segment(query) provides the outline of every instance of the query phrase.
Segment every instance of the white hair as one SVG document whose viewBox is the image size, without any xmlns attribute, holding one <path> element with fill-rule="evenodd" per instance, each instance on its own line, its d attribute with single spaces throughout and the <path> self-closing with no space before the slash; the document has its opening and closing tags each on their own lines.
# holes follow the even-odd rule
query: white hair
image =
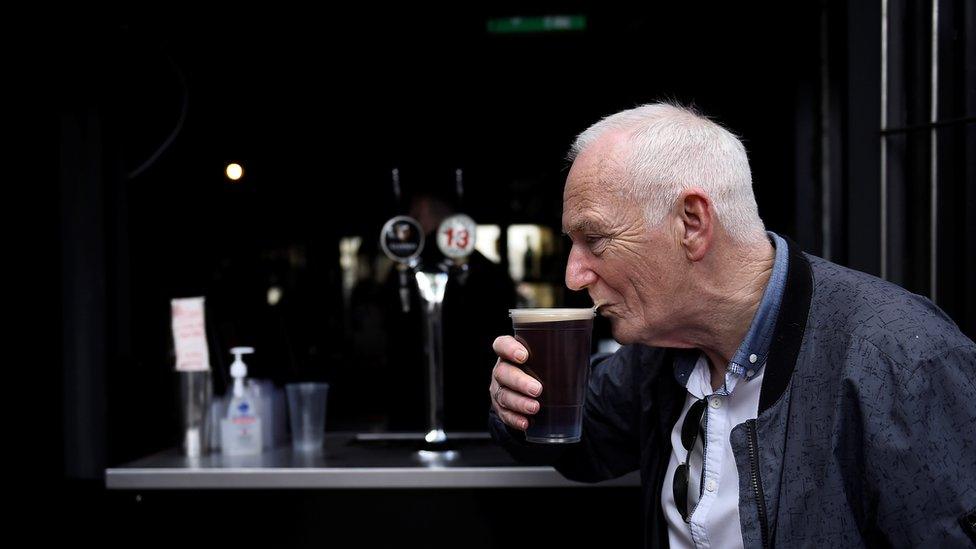
<svg viewBox="0 0 976 549">
<path fill-rule="evenodd" d="M 766 239 L 764 224 L 760 218 L 752 187 L 751 173 L 745 148 L 737 137 L 723 127 L 688 108 L 666 103 L 645 105 L 611 115 L 592 125 L 578 136 L 571 148 L 568 157 L 571 162 L 589 146 L 610 132 L 623 132 L 628 145 L 627 152 L 620 160 L 629 181 L 624 182 L 632 196 L 645 206 L 646 219 L 653 226 L 662 221 L 683 190 L 699 187 L 711 198 L 719 223 L 734 240 L 741 243 L 755 243 Z"/>
</svg>

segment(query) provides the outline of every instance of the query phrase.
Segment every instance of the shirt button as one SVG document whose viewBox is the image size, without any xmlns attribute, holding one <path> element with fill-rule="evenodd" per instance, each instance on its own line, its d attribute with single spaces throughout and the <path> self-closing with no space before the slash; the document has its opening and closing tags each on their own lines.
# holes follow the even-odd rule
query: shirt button
<svg viewBox="0 0 976 549">
<path fill-rule="evenodd" d="M 714 397 L 710 400 L 710 404 L 712 408 L 717 409 L 721 407 L 722 403 L 720 398 Z"/>
<path fill-rule="evenodd" d="M 751 378 L 752 377 L 755 375 L 755 371 L 753 370 L 749 370 L 746 372 L 746 376 Z"/>
<path fill-rule="evenodd" d="M 717 488 L 717 483 L 713 480 L 708 480 L 706 483 L 706 490 L 710 492 L 714 492 Z"/>
<path fill-rule="evenodd" d="M 755 354 L 751 354 L 749 357 L 749 359 L 750 363 L 755 364 L 758 359 L 757 355 Z"/>
</svg>

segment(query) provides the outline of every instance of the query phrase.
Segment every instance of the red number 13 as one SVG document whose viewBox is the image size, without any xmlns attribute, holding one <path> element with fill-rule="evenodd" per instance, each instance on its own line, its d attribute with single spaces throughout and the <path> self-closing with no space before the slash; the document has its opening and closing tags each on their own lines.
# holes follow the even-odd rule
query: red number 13
<svg viewBox="0 0 976 549">
<path fill-rule="evenodd" d="M 447 242 L 448 246 L 455 246 L 461 249 L 466 248 L 469 242 L 469 231 L 465 229 L 458 231 L 457 236 L 457 244 L 454 243 L 454 228 L 450 228 L 445 231 L 447 238 Z"/>
</svg>

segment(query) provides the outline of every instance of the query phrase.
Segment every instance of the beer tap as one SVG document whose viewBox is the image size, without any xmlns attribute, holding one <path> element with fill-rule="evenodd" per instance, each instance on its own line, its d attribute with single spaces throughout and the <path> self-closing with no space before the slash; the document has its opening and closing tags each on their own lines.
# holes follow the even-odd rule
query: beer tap
<svg viewBox="0 0 976 549">
<path fill-rule="evenodd" d="M 443 379 L 442 306 L 449 275 L 441 268 L 436 272 L 424 272 L 420 258 L 424 245 L 424 234 L 420 224 L 409 216 L 397 215 L 386 222 L 381 232 L 380 241 L 381 248 L 388 257 L 396 262 L 400 281 L 400 295 L 403 312 L 410 312 L 410 278 L 415 279 L 423 306 L 425 343 L 424 348 L 427 365 L 426 377 L 427 409 L 427 428 L 424 439 L 429 449 L 440 450 L 447 439 L 444 429 L 443 394 Z M 392 173 L 393 190 L 398 202 L 401 197 L 399 171 L 395 168 Z"/>
<path fill-rule="evenodd" d="M 444 428 L 443 302 L 450 277 L 456 273 L 463 281 L 467 275 L 467 257 L 473 252 L 475 244 L 475 223 L 468 215 L 457 214 L 444 219 L 437 230 L 436 242 L 446 260 L 427 268 L 419 261 L 424 244 L 424 234 L 419 223 L 411 217 L 399 215 L 388 220 L 383 228 L 380 239 L 381 247 L 385 254 L 396 262 L 400 277 L 400 294 L 403 311 L 409 313 L 409 279 L 412 273 L 423 306 L 426 368 L 427 424 L 424 436 L 426 456 L 433 454 L 440 459 L 448 459 L 457 454 L 448 448 L 448 437 Z M 463 196 L 462 171 L 458 169 L 455 173 L 459 203 Z M 394 193 L 399 201 L 400 195 L 399 170 L 392 171 Z"/>
<path fill-rule="evenodd" d="M 397 230 L 402 231 L 412 231 L 419 236 L 419 243 L 414 251 L 404 245 L 404 238 L 412 242 L 413 237 L 403 237 L 403 235 L 393 235 L 392 242 L 401 247 L 401 251 L 391 253 L 384 245 L 383 250 L 386 255 L 395 261 L 399 280 L 399 293 L 402 312 L 405 314 L 410 312 L 410 273 L 416 269 L 419 264 L 419 256 L 423 249 L 424 241 L 423 231 L 417 221 L 407 216 L 396 216 L 387 222 L 383 229 L 381 237 L 381 246 L 383 246 L 388 231 Z M 392 171 L 392 183 L 395 200 L 398 205 L 402 204 L 402 199 L 400 182 L 399 169 L 395 168 Z M 411 226 L 408 229 L 404 224 Z"/>
<path fill-rule="evenodd" d="M 442 268 L 457 278 L 458 284 L 465 285 L 469 270 L 468 258 L 474 250 L 476 241 L 476 224 L 471 217 L 463 213 L 459 213 L 448 217 L 442 221 L 437 233 L 437 243 L 440 250 L 445 257 Z M 463 173 L 462 169 L 455 169 L 455 178 L 458 210 L 463 206 L 464 196 Z"/>
</svg>

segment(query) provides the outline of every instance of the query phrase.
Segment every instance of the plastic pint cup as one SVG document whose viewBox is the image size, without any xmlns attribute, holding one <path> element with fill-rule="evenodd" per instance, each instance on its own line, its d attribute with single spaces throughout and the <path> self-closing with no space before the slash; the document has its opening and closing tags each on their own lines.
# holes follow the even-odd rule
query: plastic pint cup
<svg viewBox="0 0 976 549">
<path fill-rule="evenodd" d="M 595 313 L 592 308 L 579 309 L 555 308 L 510 309 L 515 338 L 528 350 L 528 358 L 520 367 L 543 385 L 543 391 L 539 398 L 540 408 L 536 414 L 529 417 L 529 426 L 526 432 L 526 440 L 538 443 L 571 443 L 580 441 L 583 402 L 588 381 L 592 326 Z"/>
<path fill-rule="evenodd" d="M 289 411 L 293 451 L 303 453 L 316 453 L 322 451 L 325 435 L 326 407 L 329 383 L 291 383 L 286 385 L 286 391 Z"/>
</svg>

